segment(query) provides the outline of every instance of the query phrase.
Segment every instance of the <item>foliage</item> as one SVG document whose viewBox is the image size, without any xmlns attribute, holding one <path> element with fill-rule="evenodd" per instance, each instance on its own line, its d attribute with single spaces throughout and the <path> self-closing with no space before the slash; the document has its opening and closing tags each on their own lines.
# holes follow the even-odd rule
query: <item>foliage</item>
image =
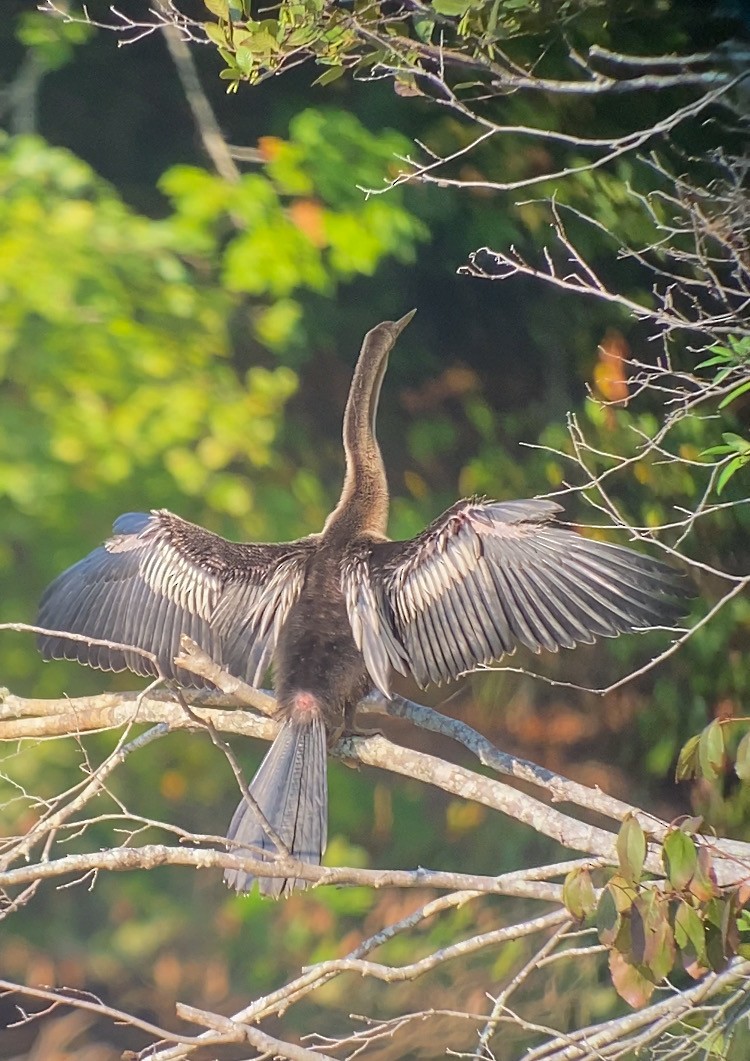
<svg viewBox="0 0 750 1061">
<path fill-rule="evenodd" d="M 175 212 L 169 224 L 187 250 L 221 259 L 222 284 L 231 292 L 244 293 L 271 304 L 254 306 L 253 319 L 254 333 L 263 344 L 278 352 L 301 346 L 306 337 L 299 303 L 292 296 L 302 287 L 330 297 L 336 285 L 359 275 L 370 276 L 386 255 L 405 262 L 413 260 L 415 244 L 426 237 L 426 227 L 403 206 L 403 194 L 387 199 L 365 199 L 356 185 L 375 183 L 392 166 L 394 157 L 405 150 L 404 138 L 386 129 L 376 136 L 368 132 L 354 116 L 339 110 L 303 110 L 290 121 L 288 140 L 268 136 L 261 139 L 260 148 L 265 161 L 263 174 L 243 174 L 235 185 L 196 167 L 176 166 L 162 178 L 162 187 L 174 204 Z M 238 229 L 227 240 L 227 226 Z"/>
<path fill-rule="evenodd" d="M 355 155 L 365 173 L 394 148 L 394 138 L 380 143 L 347 114 L 302 112 L 295 122 L 291 141 L 269 143 L 267 175 L 253 174 L 233 186 L 197 168 L 177 167 L 163 179 L 176 208 L 163 222 L 136 215 L 80 161 L 33 138 L 4 139 L 0 161 L 0 281 L 4 294 L 0 311 L 0 354 L 6 406 L 0 430 L 0 493 L 8 502 L 1 564 L 7 575 L 17 566 L 20 548 L 45 559 L 35 573 L 39 586 L 80 552 L 80 543 L 102 537 L 118 510 L 178 503 L 177 498 L 192 498 L 192 515 L 245 521 L 247 534 L 261 538 L 280 533 L 269 470 L 281 468 L 273 450 L 282 409 L 297 383 L 291 366 L 255 364 L 240 373 L 233 365 L 228 321 L 244 293 L 253 293 L 255 335 L 277 352 L 289 351 L 304 332 L 296 292 L 307 286 L 327 291 L 356 274 L 369 273 L 386 254 L 408 257 L 424 229 L 396 201 L 365 204 L 341 194 L 339 174 L 343 164 L 353 173 Z M 4 596 L 6 616 L 25 613 L 26 582 Z M 241 462 L 267 475 L 261 504 Z M 6 680 L 30 669 L 16 653 L 6 664 Z M 67 529 L 52 552 L 35 545 L 61 526 Z M 227 240 L 230 217 L 240 230 Z M 289 493 L 276 487 L 275 495 L 283 505 Z"/>
<path fill-rule="evenodd" d="M 505 64 L 508 48 L 520 61 L 538 48 L 541 55 L 540 78 L 561 59 L 560 38 L 563 32 L 580 46 L 601 38 L 601 26 L 617 16 L 619 6 L 608 0 L 571 0 L 558 6 L 553 19 L 545 5 L 516 0 L 436 0 L 412 17 L 411 10 L 387 10 L 382 4 L 328 5 L 321 0 L 281 0 L 258 15 L 245 0 L 202 0 L 212 18 L 203 26 L 208 39 L 215 45 L 226 67 L 220 74 L 232 92 L 243 82 L 253 84 L 308 59 L 327 69 L 317 81 L 326 85 L 351 68 L 359 76 L 387 65 L 405 69 L 438 54 L 438 47 L 452 66 L 491 74 L 496 65 Z M 404 72 L 396 78 L 402 92 L 417 95 L 430 90 L 427 84 L 420 86 L 416 78 Z M 652 4 L 628 4 L 628 18 L 659 19 Z M 669 44 L 677 45 L 681 35 L 676 25 Z M 544 55 L 544 42 L 552 46 L 551 54 Z"/>
<path fill-rule="evenodd" d="M 678 958 L 688 976 L 700 981 L 709 971 L 722 972 L 736 955 L 748 956 L 750 949 L 746 940 L 748 886 L 718 888 L 709 850 L 695 835 L 702 819 L 688 818 L 670 828 L 663 841 L 662 856 L 665 878 L 657 883 L 644 877 L 648 838 L 635 815 L 624 819 L 617 840 L 619 866 L 596 897 L 588 870 L 574 870 L 565 881 L 565 905 L 579 921 L 595 913 L 599 939 L 608 950 L 611 976 L 618 994 L 635 1009 L 649 1002 L 657 985 L 672 974 Z"/>
<path fill-rule="evenodd" d="M 42 69 L 48 72 L 62 68 L 72 60 L 75 47 L 91 39 L 94 31 L 92 27 L 84 22 L 65 22 L 51 20 L 38 11 L 27 11 L 20 16 L 16 30 L 17 40 L 29 49 L 29 53 Z"/>
<path fill-rule="evenodd" d="M 730 385 L 718 404 L 718 409 L 725 409 L 740 398 L 750 390 L 750 336 L 736 337 L 730 336 L 728 345 L 716 345 L 709 348 L 712 356 L 699 364 L 698 369 L 716 368 L 711 385 L 715 387 Z M 716 481 L 716 491 L 719 495 L 733 476 L 747 465 L 750 460 L 750 441 L 733 432 L 723 432 L 724 444 L 711 447 L 703 452 L 703 456 L 725 456 L 725 463 Z"/>
</svg>

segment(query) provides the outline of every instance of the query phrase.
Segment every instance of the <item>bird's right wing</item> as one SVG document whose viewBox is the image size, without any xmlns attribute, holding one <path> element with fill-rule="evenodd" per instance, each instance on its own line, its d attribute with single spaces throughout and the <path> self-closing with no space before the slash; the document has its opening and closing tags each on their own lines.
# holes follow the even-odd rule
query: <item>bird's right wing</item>
<svg viewBox="0 0 750 1061">
<path fill-rule="evenodd" d="M 138 674 L 177 678 L 185 685 L 201 685 L 201 679 L 173 665 L 182 634 L 189 636 L 217 662 L 239 677 L 257 686 L 271 660 L 278 632 L 303 586 L 310 540 L 279 544 L 236 544 L 163 510 L 147 513 L 126 513 L 115 522 L 113 536 L 78 563 L 64 572 L 48 587 L 41 601 L 37 625 L 60 633 L 39 636 L 39 648 L 46 659 L 69 658 L 103 670 L 131 670 Z M 132 649 L 143 649 L 156 657 L 154 661 Z M 128 648 L 94 644 L 93 640 L 104 641 Z M 77 634 L 84 640 L 68 638 L 64 634 Z"/>
<path fill-rule="evenodd" d="M 441 515 L 422 534 L 403 542 L 363 542 L 342 570 L 342 586 L 353 634 L 375 685 L 388 696 L 391 669 L 413 676 L 420 686 L 445 681 L 514 652 L 520 643 L 535 651 L 555 651 L 628 631 L 672 623 L 685 611 L 685 598 L 693 595 L 687 579 L 665 564 L 627 548 L 591 539 L 553 523 L 560 506 L 550 501 L 533 499 L 507 502 L 463 500 Z"/>
</svg>

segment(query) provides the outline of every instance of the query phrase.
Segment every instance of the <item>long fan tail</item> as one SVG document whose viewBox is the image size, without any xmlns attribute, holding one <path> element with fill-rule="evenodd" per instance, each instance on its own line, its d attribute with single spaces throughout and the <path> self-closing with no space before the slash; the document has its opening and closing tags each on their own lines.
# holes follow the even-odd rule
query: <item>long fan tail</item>
<svg viewBox="0 0 750 1061">
<path fill-rule="evenodd" d="M 284 723 L 249 787 L 249 791 L 268 822 L 294 858 L 304 862 L 320 864 L 327 840 L 327 750 L 325 724 L 319 714 L 303 719 L 291 718 Z M 266 832 L 253 807 L 244 799 L 235 810 L 228 832 L 228 839 L 235 842 L 231 849 L 232 853 L 274 861 L 278 854 L 276 846 Z M 260 894 L 276 898 L 289 894 L 296 888 L 305 888 L 309 882 L 295 878 L 257 877 Z M 224 880 L 239 892 L 249 892 L 256 878 L 252 873 L 241 870 L 226 870 Z"/>
</svg>

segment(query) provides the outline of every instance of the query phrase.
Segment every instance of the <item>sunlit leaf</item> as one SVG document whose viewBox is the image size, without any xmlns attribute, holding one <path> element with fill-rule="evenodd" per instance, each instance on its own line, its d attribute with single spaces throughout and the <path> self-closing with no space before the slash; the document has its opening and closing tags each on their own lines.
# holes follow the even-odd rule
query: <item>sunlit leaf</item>
<svg viewBox="0 0 750 1061">
<path fill-rule="evenodd" d="M 342 77 L 346 71 L 345 66 L 332 66 L 323 72 L 313 83 L 314 85 L 325 86 L 332 83 Z"/>
<path fill-rule="evenodd" d="M 584 867 L 577 867 L 566 876 L 563 886 L 563 902 L 571 914 L 578 920 L 582 920 L 590 915 L 596 907 L 596 898 L 589 870 Z"/>
<path fill-rule="evenodd" d="M 745 455 L 736 457 L 727 464 L 722 470 L 717 479 L 716 486 L 717 494 L 721 494 L 724 488 L 732 477 L 742 468 L 748 464 L 748 459 Z"/>
<path fill-rule="evenodd" d="M 718 408 L 723 409 L 734 401 L 743 394 L 750 391 L 750 380 L 747 380 L 728 393 L 720 402 Z"/>
<path fill-rule="evenodd" d="M 686 888 L 692 879 L 698 867 L 698 858 L 695 843 L 682 829 L 673 829 L 667 835 L 663 844 L 663 855 L 665 867 L 670 883 L 675 890 L 682 891 Z"/>
<path fill-rule="evenodd" d="M 743 736 L 738 746 L 735 759 L 735 771 L 738 777 L 744 781 L 750 781 L 750 731 Z"/>
<path fill-rule="evenodd" d="M 702 776 L 710 780 L 715 780 L 721 775 L 725 756 L 725 745 L 723 729 L 719 721 L 715 720 L 700 733 L 698 745 L 698 762 Z"/>
<path fill-rule="evenodd" d="M 204 5 L 208 10 L 219 18 L 226 21 L 229 17 L 229 0 L 203 0 Z"/>
<path fill-rule="evenodd" d="M 689 779 L 696 776 L 698 759 L 698 748 L 700 740 L 700 733 L 691 737 L 682 747 L 679 754 L 674 778 L 678 781 Z"/>
<path fill-rule="evenodd" d="M 634 816 L 628 815 L 623 822 L 618 834 L 617 847 L 620 871 L 623 877 L 630 883 L 638 883 L 642 876 L 647 847 L 645 833 Z"/>
<path fill-rule="evenodd" d="M 686 968 L 697 963 L 705 967 L 707 966 L 707 960 L 705 952 L 705 931 L 703 921 L 699 913 L 689 902 L 681 900 L 676 911 L 674 923 L 674 934 L 675 942 L 681 953 L 682 960 Z"/>
</svg>

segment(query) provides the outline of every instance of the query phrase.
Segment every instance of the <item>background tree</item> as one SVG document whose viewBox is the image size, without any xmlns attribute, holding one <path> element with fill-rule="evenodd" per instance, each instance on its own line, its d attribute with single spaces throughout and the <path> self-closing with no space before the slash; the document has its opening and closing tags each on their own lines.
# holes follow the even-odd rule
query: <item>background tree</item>
<svg viewBox="0 0 750 1061">
<path fill-rule="evenodd" d="M 220 835 L 237 796 L 233 774 L 205 734 L 180 734 L 186 719 L 164 700 L 140 702 L 136 724 L 112 735 L 79 736 L 133 719 L 133 698 L 115 697 L 71 705 L 4 699 L 9 873 L 2 967 L 26 988 L 25 1007 L 55 1005 L 60 992 L 28 998 L 43 983 L 96 992 L 76 998 L 76 1013 L 48 1022 L 35 1048 L 44 1056 L 75 1035 L 106 1057 L 112 1042 L 139 1050 L 159 1036 L 196 1033 L 287 1056 L 433 1056 L 436 1041 L 471 1056 L 616 1057 L 654 1041 L 675 1057 L 722 1049 L 727 1057 L 748 1052 L 744 961 L 729 963 L 744 892 L 716 892 L 706 861 L 726 886 L 745 877 L 746 849 L 692 841 L 696 823 L 667 835 L 654 816 L 638 818 L 653 842 L 647 858 L 642 830 L 631 818 L 614 837 L 631 804 L 644 803 L 667 822 L 686 810 L 704 814 L 708 828 L 743 835 L 747 790 L 731 780 L 747 773 L 740 717 L 747 674 L 746 385 L 747 379 L 746 75 L 740 25 L 690 5 L 566 5 L 561 15 L 525 3 L 453 3 L 395 8 L 284 4 L 257 21 L 240 4 L 163 5 L 146 18 L 103 3 L 88 12 L 135 45 L 116 52 L 112 33 L 95 32 L 70 5 L 61 21 L 19 8 L 19 20 L 5 23 L 3 101 L 10 135 L 3 146 L 1 489 L 6 500 L 2 560 L 4 617 L 15 622 L 34 613 L 34 599 L 55 572 L 107 533 L 112 515 L 126 509 L 163 504 L 235 537 L 282 538 L 318 527 L 338 489 L 338 424 L 355 349 L 367 326 L 419 305 L 410 350 L 393 360 L 380 430 L 395 496 L 393 535 L 411 534 L 459 493 L 568 496 L 568 511 L 679 553 L 701 587 L 691 635 L 657 670 L 647 664 L 669 644 L 657 634 L 546 661 L 546 684 L 530 679 L 527 659 L 451 692 L 441 711 L 459 715 L 500 745 L 627 800 L 625 804 L 505 758 L 462 726 L 410 707 L 396 708 L 423 727 L 388 734 L 439 758 L 397 752 L 378 739 L 342 748 L 349 756 L 409 775 L 333 770 L 330 863 L 352 887 L 319 889 L 279 906 L 235 899 L 219 890 L 218 873 L 187 874 L 178 864 L 224 865 Z M 2 641 L 3 680 L 15 693 L 48 697 L 101 690 L 101 677 L 64 665 L 41 668 L 28 635 Z M 493 768 L 524 776 L 558 799 L 596 809 L 598 829 L 504 787 L 495 778 L 480 781 L 445 733 Z M 693 732 L 682 770 L 702 775 L 689 794 L 667 781 L 679 748 Z M 238 712 L 213 716 L 218 729 L 269 734 L 269 727 Z M 676 988 L 651 994 L 679 950 L 695 984 L 677 972 Z M 663 903 L 654 903 L 649 874 L 664 875 L 655 843 L 671 852 Z M 444 875 L 374 875 L 382 867 L 439 866 Z M 574 921 L 598 901 L 599 943 Z M 587 856 L 574 865 L 527 824 Z M 26 1052 L 36 1026 L 22 1022 L 8 1046 Z M 114 1032 L 106 1003 L 129 1014 L 130 1031 Z M 618 1009 L 609 974 L 629 1002 L 650 1006 L 634 1014 Z M 138 738 L 140 723 L 169 721 L 174 731 Z M 92 164 L 19 134 L 42 133 Z M 150 873 L 89 875 L 114 866 L 147 866 Z M 97 886 L 55 890 L 72 872 Z M 325 68 L 314 99 L 307 60 Z M 209 1013 L 181 1010 L 175 1024 L 174 1000 L 189 1000 Z M 316 1030 L 322 1038 L 298 1048 L 296 1034 Z M 241 1021 L 220 1020 L 256 998 Z M 584 690 L 617 686 L 603 700 Z M 237 91 L 224 98 L 216 73 Z M 608 947 L 610 973 L 596 963 Z"/>
</svg>

